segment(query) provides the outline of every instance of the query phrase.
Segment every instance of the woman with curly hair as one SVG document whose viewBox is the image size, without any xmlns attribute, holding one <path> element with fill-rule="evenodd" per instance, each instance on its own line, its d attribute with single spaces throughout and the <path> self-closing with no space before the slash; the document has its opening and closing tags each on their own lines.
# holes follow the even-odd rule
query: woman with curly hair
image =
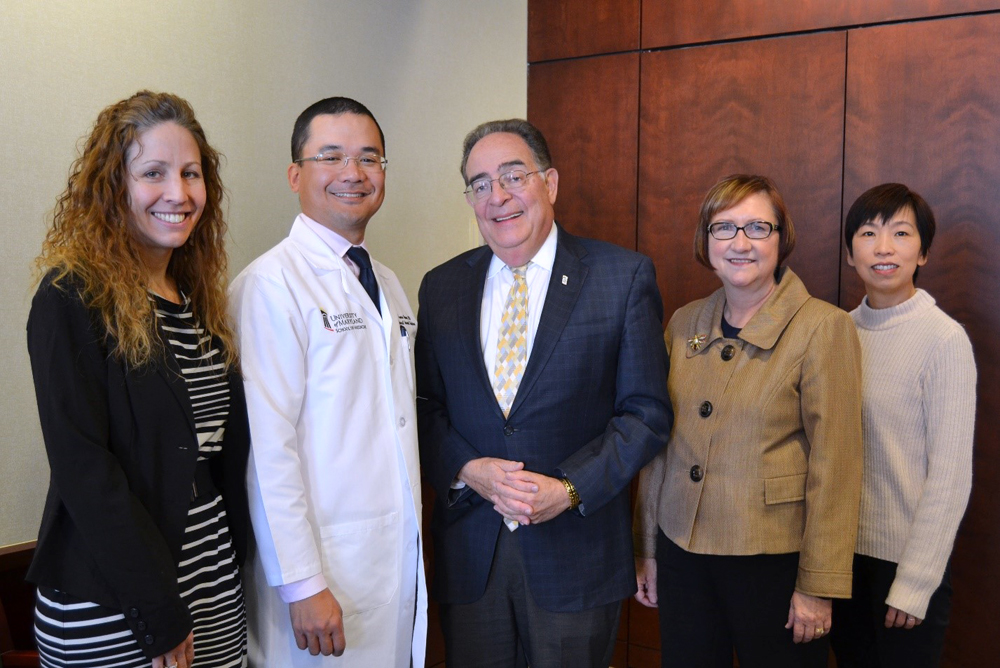
<svg viewBox="0 0 1000 668">
<path fill-rule="evenodd" d="M 142 91 L 102 111 L 71 170 L 67 188 L 58 200 L 37 267 L 43 278 L 32 303 L 27 329 L 33 379 L 51 478 L 35 555 L 28 577 L 37 585 L 36 636 L 44 665 L 189 667 L 246 665 L 246 625 L 238 570 L 246 549 L 247 507 L 244 479 L 250 437 L 233 333 L 227 318 L 225 232 L 218 153 L 211 147 L 189 104 L 175 95 Z"/>
</svg>

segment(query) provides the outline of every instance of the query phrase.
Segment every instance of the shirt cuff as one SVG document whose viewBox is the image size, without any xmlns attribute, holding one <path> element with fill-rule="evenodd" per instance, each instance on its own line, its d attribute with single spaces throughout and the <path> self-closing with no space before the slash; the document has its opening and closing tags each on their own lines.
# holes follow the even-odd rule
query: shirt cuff
<svg viewBox="0 0 1000 668">
<path fill-rule="evenodd" d="M 277 587 L 280 596 L 283 602 L 290 603 L 301 601 L 323 591 L 328 588 L 324 576 L 320 573 L 305 579 L 283 585 Z"/>
</svg>

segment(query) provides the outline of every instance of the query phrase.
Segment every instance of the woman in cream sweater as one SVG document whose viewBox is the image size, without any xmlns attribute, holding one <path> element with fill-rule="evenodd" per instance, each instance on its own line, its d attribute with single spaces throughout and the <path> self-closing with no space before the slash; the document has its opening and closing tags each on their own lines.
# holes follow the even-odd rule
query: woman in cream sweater
<svg viewBox="0 0 1000 668">
<path fill-rule="evenodd" d="M 933 213 L 925 201 L 903 184 L 878 185 L 861 195 L 848 212 L 844 231 L 850 261 L 865 284 L 867 296 L 852 314 L 862 346 L 864 469 L 859 530 L 854 563 L 853 599 L 835 604 L 833 644 L 840 668 L 860 666 L 906 666 L 912 668 L 938 665 L 950 611 L 949 556 L 970 495 L 975 404 L 976 369 L 970 342 L 962 326 L 937 307 L 933 298 L 914 284 L 919 268 L 925 264 L 936 227 Z"/>
</svg>

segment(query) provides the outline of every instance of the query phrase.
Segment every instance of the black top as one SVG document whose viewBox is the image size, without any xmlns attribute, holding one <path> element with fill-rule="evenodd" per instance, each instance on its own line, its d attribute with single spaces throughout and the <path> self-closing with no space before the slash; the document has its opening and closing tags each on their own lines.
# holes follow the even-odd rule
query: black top
<svg viewBox="0 0 1000 668">
<path fill-rule="evenodd" d="M 179 644 L 191 630 L 192 621 L 178 590 L 176 565 L 179 561 L 198 452 L 195 424 L 187 389 L 174 356 L 168 353 L 139 369 L 110 354 L 112 346 L 97 314 L 84 307 L 78 284 L 67 278 L 62 289 L 52 287 L 49 275 L 43 280 L 33 300 L 27 327 L 29 352 L 43 437 L 52 475 L 29 580 L 123 612 L 136 637 L 153 636 L 154 642 L 142 645 L 148 656 L 159 656 Z M 238 560 L 245 556 L 248 524 L 245 473 L 250 438 L 242 382 L 236 372 L 225 375 L 232 398 L 224 453 L 210 462 L 213 481 L 224 497 Z"/>
<path fill-rule="evenodd" d="M 726 319 L 723 314 L 721 321 L 721 329 L 724 338 L 730 339 L 734 339 L 738 338 L 742 328 L 737 328 L 731 325 Z"/>
</svg>

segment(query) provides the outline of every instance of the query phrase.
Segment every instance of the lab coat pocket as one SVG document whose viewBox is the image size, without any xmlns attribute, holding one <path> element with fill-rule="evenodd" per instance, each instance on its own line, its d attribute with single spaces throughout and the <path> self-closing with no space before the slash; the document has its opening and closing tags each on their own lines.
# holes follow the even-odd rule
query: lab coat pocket
<svg viewBox="0 0 1000 668">
<path fill-rule="evenodd" d="M 332 592 L 340 604 L 345 617 L 383 606 L 390 602 L 399 584 L 400 517 L 397 511 L 376 518 L 342 523 L 321 527 L 324 573 Z"/>
<path fill-rule="evenodd" d="M 405 375 L 407 386 L 411 393 L 415 392 L 414 349 L 414 344 L 416 329 L 416 325 L 403 325 L 401 324 L 399 328 L 400 332 L 399 343 L 398 347 L 393 355 L 395 363 L 402 363 L 402 370 Z"/>
</svg>

